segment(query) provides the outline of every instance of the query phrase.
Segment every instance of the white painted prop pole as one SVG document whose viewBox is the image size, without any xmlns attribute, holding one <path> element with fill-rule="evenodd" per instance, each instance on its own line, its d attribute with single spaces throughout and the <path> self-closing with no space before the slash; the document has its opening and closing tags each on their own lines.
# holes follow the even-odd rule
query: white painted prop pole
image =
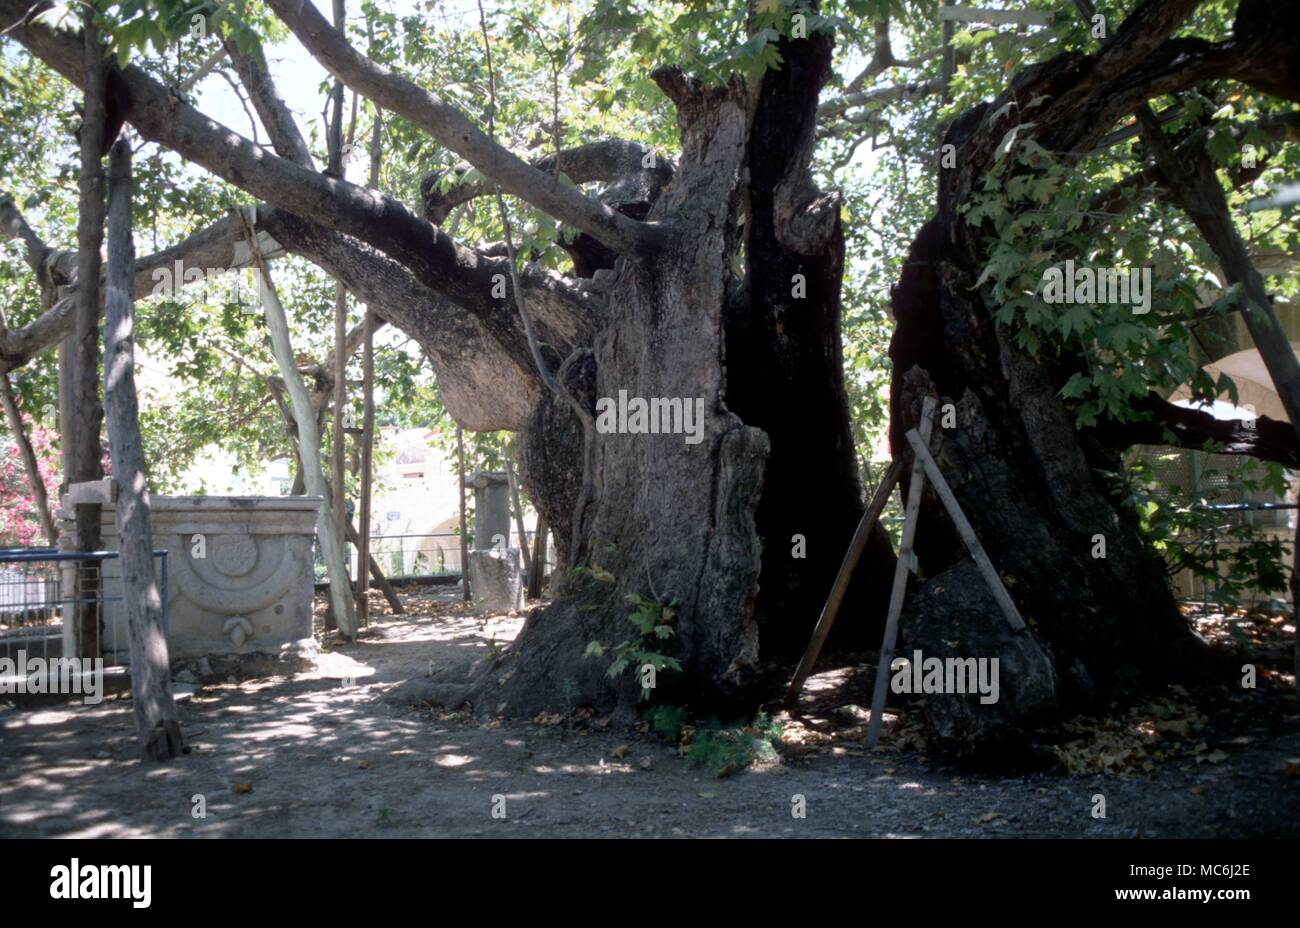
<svg viewBox="0 0 1300 928">
<path fill-rule="evenodd" d="M 332 605 L 340 633 L 349 639 L 356 636 L 356 621 L 349 577 L 331 498 L 332 494 L 322 472 L 320 450 L 320 437 L 309 396 L 298 371 L 288 329 L 287 317 L 247 219 L 241 209 L 247 239 L 260 279 L 259 291 L 277 365 L 289 393 L 298 431 L 300 454 L 306 488 L 309 494 L 321 498 L 316 534 L 326 563 Z"/>
</svg>

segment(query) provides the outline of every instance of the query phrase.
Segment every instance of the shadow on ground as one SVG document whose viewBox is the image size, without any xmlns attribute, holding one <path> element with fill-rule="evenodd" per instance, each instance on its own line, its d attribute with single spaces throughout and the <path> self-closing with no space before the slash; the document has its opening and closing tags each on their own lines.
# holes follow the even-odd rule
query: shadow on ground
<svg viewBox="0 0 1300 928">
<path fill-rule="evenodd" d="M 825 738 L 816 750 L 790 750 L 781 762 L 718 779 L 679 756 L 677 747 L 649 734 L 579 724 L 475 723 L 462 714 L 386 704 L 383 694 L 433 665 L 454 675 L 519 631 L 520 618 L 479 619 L 442 593 L 415 595 L 408 617 L 378 616 L 362 641 L 325 653 L 310 672 L 204 686 L 180 704 L 181 724 L 195 751 L 174 763 L 150 766 L 137 761 L 129 700 L 113 698 L 98 706 L 0 707 L 0 836 L 154 837 L 681 836 L 1234 836 L 1300 834 L 1300 778 L 1286 774 L 1286 759 L 1300 754 L 1296 735 L 1247 740 L 1218 763 L 1186 756 L 1137 774 L 1072 776 L 1057 773 L 1001 777 L 966 775 L 904 747 L 865 757 L 854 739 Z M 807 708 L 827 707 L 862 691 L 861 677 L 850 667 L 811 678 Z M 1106 818 L 1093 817 L 1097 794 L 1106 796 Z"/>
</svg>

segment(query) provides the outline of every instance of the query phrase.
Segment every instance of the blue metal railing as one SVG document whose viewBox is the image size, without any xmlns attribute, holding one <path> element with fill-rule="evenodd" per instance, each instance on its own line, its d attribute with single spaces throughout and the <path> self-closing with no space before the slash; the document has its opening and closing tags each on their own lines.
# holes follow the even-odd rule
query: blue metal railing
<svg viewBox="0 0 1300 928">
<path fill-rule="evenodd" d="M 103 578 L 101 566 L 104 562 L 119 559 L 119 551 L 69 552 L 46 547 L 42 548 L 0 548 L 0 648 L 9 648 L 15 643 L 26 643 L 33 634 L 37 635 L 48 651 L 49 643 L 78 609 L 93 603 L 102 605 L 125 602 L 125 594 L 120 577 Z M 168 583 L 167 550 L 159 549 L 152 553 L 157 560 L 164 636 L 169 634 Z M 97 570 L 94 587 L 89 596 L 79 596 L 76 575 L 69 577 L 68 571 Z M 121 653 L 124 649 L 118 647 L 118 621 L 113 621 L 112 652 Z M 101 635 L 104 630 L 101 618 Z"/>
<path fill-rule="evenodd" d="M 1221 538 L 1222 527 L 1211 524 L 1203 534 L 1192 538 L 1175 539 L 1175 543 L 1187 550 L 1195 552 L 1208 549 L 1211 563 L 1211 581 L 1206 583 L 1206 578 L 1200 576 L 1202 609 L 1208 611 L 1209 602 L 1213 600 L 1220 608 L 1227 604 L 1223 595 L 1220 555 L 1221 549 L 1230 549 L 1246 543 L 1239 540 Z M 1300 509 L 1300 502 L 1275 502 L 1247 501 L 1236 503 L 1213 503 L 1195 507 L 1200 510 L 1223 513 L 1238 513 L 1292 511 Z M 1195 601 L 1194 593 L 1189 599 Z"/>
</svg>

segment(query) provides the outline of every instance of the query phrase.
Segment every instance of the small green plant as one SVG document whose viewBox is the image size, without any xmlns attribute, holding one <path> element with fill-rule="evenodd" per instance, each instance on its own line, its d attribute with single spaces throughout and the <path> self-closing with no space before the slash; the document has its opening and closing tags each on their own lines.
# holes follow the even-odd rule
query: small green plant
<svg viewBox="0 0 1300 928">
<path fill-rule="evenodd" d="M 613 574 L 598 565 L 593 567 L 580 566 L 572 568 L 568 571 L 569 577 L 573 579 L 590 578 L 601 583 L 613 583 L 615 579 Z"/>
<path fill-rule="evenodd" d="M 1240 604 L 1255 598 L 1284 593 L 1290 581 L 1284 542 L 1276 530 L 1271 532 L 1256 524 L 1255 518 L 1271 514 L 1221 508 L 1221 504 L 1250 505 L 1256 501 L 1282 498 L 1288 493 L 1280 465 L 1246 461 L 1210 466 L 1200 464 L 1193 487 L 1162 478 L 1155 465 L 1161 460 L 1182 461 L 1179 455 L 1167 453 L 1157 458 L 1139 457 L 1131 463 L 1120 485 L 1127 493 L 1124 502 L 1135 513 L 1140 531 L 1148 543 L 1165 558 L 1170 577 L 1187 569 L 1225 604 Z"/>
<path fill-rule="evenodd" d="M 743 725 L 726 725 L 714 720 L 697 727 L 692 734 L 687 756 L 689 764 L 707 769 L 714 776 L 723 777 L 757 762 L 770 763 L 779 759 L 775 745 L 782 731 L 782 725 L 760 712 L 751 723 Z"/>
<path fill-rule="evenodd" d="M 687 711 L 685 707 L 668 705 L 657 705 L 645 710 L 643 717 L 654 732 L 669 741 L 676 742 L 680 740 L 687 716 Z"/>
<path fill-rule="evenodd" d="M 393 818 L 392 810 L 386 807 L 381 807 L 378 812 L 377 824 L 381 827 L 387 828 L 395 826 L 396 822 Z"/>
<path fill-rule="evenodd" d="M 635 608 L 627 618 L 636 626 L 637 635 L 609 648 L 597 641 L 589 642 L 583 656 L 601 656 L 608 650 L 613 650 L 614 658 L 606 672 L 610 678 L 616 678 L 629 669 L 638 672 L 647 667 L 656 672 L 666 669 L 680 672 L 682 668 L 678 659 L 651 649 L 655 641 L 666 641 L 676 633 L 672 625 L 676 615 L 675 602 L 664 604 L 635 593 L 628 593 L 624 599 Z M 648 698 L 650 691 L 643 682 L 642 698 Z"/>
</svg>

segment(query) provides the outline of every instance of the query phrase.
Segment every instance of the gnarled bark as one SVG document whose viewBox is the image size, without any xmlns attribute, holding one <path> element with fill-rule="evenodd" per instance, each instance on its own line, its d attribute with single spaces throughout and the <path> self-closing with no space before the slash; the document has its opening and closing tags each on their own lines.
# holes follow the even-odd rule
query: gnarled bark
<svg viewBox="0 0 1300 928">
<path fill-rule="evenodd" d="M 1117 117 L 1161 93 L 1176 91 L 1208 76 L 1231 77 L 1277 90 L 1277 57 L 1295 56 L 1297 41 L 1275 30 L 1241 29 L 1225 43 L 1169 38 L 1196 3 L 1185 1 L 1143 4 L 1097 55 L 1068 54 L 1028 70 L 1000 97 L 957 118 L 943 141 L 955 146 L 956 167 L 940 171 L 938 212 L 918 236 L 893 299 L 898 326 L 890 349 L 895 368 L 891 394 L 891 437 L 896 454 L 909 455 L 903 434 L 917 422 L 923 395 L 934 394 L 955 405 L 957 425 L 935 432 L 934 455 L 1030 626 L 1028 631 L 1049 666 L 1002 678 L 1002 702 L 985 712 L 982 726 L 952 724 L 970 704 L 941 696 L 925 705 L 937 732 L 960 750 L 1025 738 L 1027 729 L 1067 713 L 1101 706 L 1153 684 L 1226 670 L 1216 666 L 1178 613 L 1158 558 L 1147 549 L 1099 474 L 1132 435 L 1121 428 L 1080 435 L 1058 391 L 1069 372 L 1031 358 L 1014 345 L 1011 330 L 998 325 L 976 281 L 988 260 L 978 230 L 963 220 L 963 207 L 992 164 L 997 146 L 1035 98 L 1049 101 L 1025 117 L 1018 140 L 1032 138 L 1067 161 L 1092 148 Z M 903 634 L 952 656 L 998 657 L 978 650 L 1002 647 L 973 619 L 966 598 L 934 595 L 957 577 L 966 556 L 935 500 L 927 500 L 916 545 L 925 580 Z M 1184 430 L 1204 425 L 1197 417 L 1184 417 Z M 978 619 L 994 626 L 997 616 Z"/>
</svg>

